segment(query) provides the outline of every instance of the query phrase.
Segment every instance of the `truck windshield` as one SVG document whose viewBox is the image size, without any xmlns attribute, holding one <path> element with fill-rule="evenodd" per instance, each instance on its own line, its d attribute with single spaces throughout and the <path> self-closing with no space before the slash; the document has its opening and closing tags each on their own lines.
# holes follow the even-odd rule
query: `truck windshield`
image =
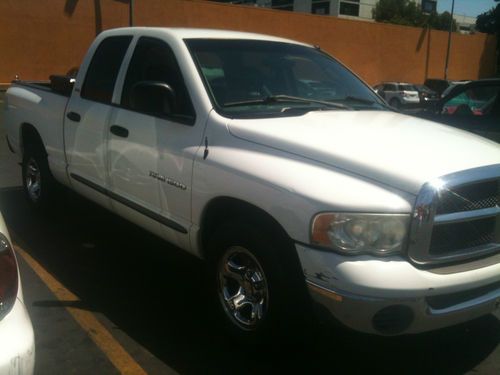
<svg viewBox="0 0 500 375">
<path fill-rule="evenodd" d="M 252 117 L 293 115 L 315 110 L 357 110 L 361 109 L 376 110 L 386 109 L 385 105 L 372 90 L 347 69 L 331 57 L 314 48 L 289 43 L 254 40 L 186 39 L 186 43 L 205 83 L 206 88 L 217 111 L 224 115 L 232 117 Z"/>
</svg>

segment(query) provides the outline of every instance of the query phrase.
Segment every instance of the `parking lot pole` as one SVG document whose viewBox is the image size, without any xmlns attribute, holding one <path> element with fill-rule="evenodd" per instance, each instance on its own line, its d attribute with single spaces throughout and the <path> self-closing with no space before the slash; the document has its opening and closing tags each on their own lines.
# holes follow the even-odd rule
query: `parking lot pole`
<svg viewBox="0 0 500 375">
<path fill-rule="evenodd" d="M 446 57 L 445 70 L 445 78 L 447 81 L 448 77 L 448 73 L 449 61 L 451 46 L 451 39 L 453 28 L 453 24 L 454 6 L 455 0 L 452 0 L 452 5 L 450 23 L 448 39 L 448 44 Z"/>
<path fill-rule="evenodd" d="M 132 27 L 134 23 L 133 20 L 134 1 L 135 0 L 129 0 L 129 26 Z"/>
</svg>

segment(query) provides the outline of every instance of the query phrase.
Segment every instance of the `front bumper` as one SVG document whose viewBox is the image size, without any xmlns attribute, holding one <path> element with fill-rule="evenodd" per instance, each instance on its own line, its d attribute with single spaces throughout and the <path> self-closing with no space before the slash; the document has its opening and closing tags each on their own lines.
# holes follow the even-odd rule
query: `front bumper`
<svg viewBox="0 0 500 375">
<path fill-rule="evenodd" d="M 425 332 L 461 323 L 493 312 L 500 306 L 500 262 L 494 261 L 488 265 L 452 273 L 418 269 L 401 257 L 377 258 L 369 256 L 347 257 L 332 252 L 313 249 L 302 245 L 296 245 L 310 294 L 313 300 L 325 309 L 339 321 L 352 329 L 367 333 L 390 335 Z"/>
<path fill-rule="evenodd" d="M 33 328 L 29 316 L 25 306 L 18 298 L 12 309 L 0 322 L 0 375 L 8 374 L 29 375 L 33 374 L 34 369 L 35 349 Z"/>
</svg>

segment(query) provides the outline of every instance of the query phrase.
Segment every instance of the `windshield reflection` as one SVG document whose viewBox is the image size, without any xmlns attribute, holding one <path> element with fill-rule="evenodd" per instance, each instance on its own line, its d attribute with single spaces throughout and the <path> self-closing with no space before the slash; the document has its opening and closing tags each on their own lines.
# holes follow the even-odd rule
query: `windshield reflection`
<svg viewBox="0 0 500 375">
<path fill-rule="evenodd" d="M 214 105 L 221 114 L 233 117 L 295 115 L 301 111 L 283 111 L 284 108 L 297 108 L 307 112 L 313 110 L 358 110 L 362 109 L 377 110 L 386 108 L 383 101 L 367 86 L 346 68 L 324 53 L 314 48 L 290 43 L 252 40 L 187 39 L 186 43 L 198 67 Z"/>
</svg>

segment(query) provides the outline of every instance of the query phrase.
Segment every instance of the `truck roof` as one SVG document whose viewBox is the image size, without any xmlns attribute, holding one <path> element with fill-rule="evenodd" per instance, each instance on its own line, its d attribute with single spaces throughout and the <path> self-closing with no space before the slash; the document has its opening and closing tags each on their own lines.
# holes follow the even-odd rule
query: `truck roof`
<svg viewBox="0 0 500 375">
<path fill-rule="evenodd" d="M 280 42 L 298 44 L 308 46 L 312 46 L 308 44 L 299 42 L 289 39 L 262 34 L 236 31 L 216 29 L 190 28 L 177 28 L 155 27 L 126 27 L 122 28 L 119 28 L 107 30 L 99 35 L 103 37 L 113 35 L 124 35 L 122 34 L 134 35 L 148 33 L 148 34 L 152 33 L 165 34 L 180 39 L 236 39 L 259 40 L 263 40 Z"/>
</svg>

